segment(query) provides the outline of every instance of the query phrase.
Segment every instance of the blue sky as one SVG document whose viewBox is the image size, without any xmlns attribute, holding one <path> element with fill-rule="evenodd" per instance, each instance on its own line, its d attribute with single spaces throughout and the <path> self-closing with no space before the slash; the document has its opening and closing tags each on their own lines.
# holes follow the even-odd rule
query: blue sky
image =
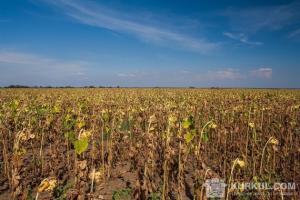
<svg viewBox="0 0 300 200">
<path fill-rule="evenodd" d="M 218 0 L 213 1 L 150 0 L 105 1 L 79 0 L 1 0 L 0 5 L 0 86 L 13 84 L 55 86 L 65 85 L 82 86 L 86 85 L 107 86 L 186 86 L 209 87 L 215 86 L 226 87 L 300 87 L 300 1 L 281 0 L 257 1 Z"/>
</svg>

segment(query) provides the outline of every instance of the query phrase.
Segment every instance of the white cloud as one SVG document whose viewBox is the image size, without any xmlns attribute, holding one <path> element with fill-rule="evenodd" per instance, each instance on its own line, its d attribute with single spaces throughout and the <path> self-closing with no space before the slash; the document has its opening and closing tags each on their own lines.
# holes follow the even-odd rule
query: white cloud
<svg viewBox="0 0 300 200">
<path fill-rule="evenodd" d="M 300 9 L 300 2 L 292 2 L 292 3 L 284 5 L 265 6 L 245 8 L 230 8 L 220 14 L 229 18 L 234 29 L 241 31 L 254 32 L 264 30 L 274 31 L 279 30 L 287 26 L 298 22 L 300 17 L 299 9 Z"/>
<path fill-rule="evenodd" d="M 291 32 L 288 36 L 288 38 L 292 38 L 296 37 L 300 35 L 300 28 L 297 29 Z"/>
<path fill-rule="evenodd" d="M 254 41 L 256 42 L 252 41 L 249 41 L 248 36 L 246 34 L 242 33 L 235 34 L 233 33 L 227 32 L 223 32 L 223 35 L 227 36 L 227 37 L 245 44 L 251 45 L 255 45 L 255 46 L 264 44 L 262 42 Z"/>
<path fill-rule="evenodd" d="M 253 76 L 260 78 L 266 79 L 270 79 L 272 76 L 273 71 L 272 68 L 261 68 L 254 70 L 250 71 L 250 74 Z"/>
<path fill-rule="evenodd" d="M 117 73 L 117 76 L 120 77 L 135 77 L 136 75 L 132 73 Z"/>
<path fill-rule="evenodd" d="M 98 4 L 91 4 L 91 2 L 84 1 L 74 1 L 58 0 L 54 1 L 44 0 L 62 9 L 65 15 L 70 17 L 83 24 L 97 27 L 128 34 L 132 35 L 147 41 L 161 45 L 174 46 L 184 49 L 196 52 L 205 53 L 214 49 L 218 47 L 218 43 L 209 42 L 202 38 L 194 38 L 189 36 L 185 34 L 180 33 L 177 31 L 166 28 L 168 25 L 153 25 L 153 23 L 145 21 L 140 20 L 144 18 L 141 13 L 132 13 L 120 12 L 113 10 L 109 9 Z"/>
<path fill-rule="evenodd" d="M 167 70 L 159 71 L 137 71 L 125 73 L 117 73 L 116 76 L 120 78 L 123 78 L 127 80 L 133 80 L 131 79 L 140 80 L 150 80 L 154 82 L 161 82 L 165 81 L 174 82 L 179 82 L 184 83 L 189 82 L 193 82 L 218 81 L 231 81 L 240 80 L 246 77 L 242 75 L 238 69 L 226 68 L 227 69 L 222 69 L 218 70 L 201 72 L 192 70 L 187 70 L 171 71 Z"/>
<path fill-rule="evenodd" d="M 241 79 L 243 77 L 239 71 L 240 70 L 236 69 L 228 68 L 228 69 L 213 71 L 207 71 L 209 72 L 205 75 L 208 79 L 215 80 L 234 80 Z"/>
<path fill-rule="evenodd" d="M 47 64 L 47 65 L 53 62 L 54 62 L 54 60 L 47 58 L 46 58 L 32 54 L 24 53 L 20 52 L 6 51 L 0 51 L 0 62 L 5 63 L 13 64 L 30 65 L 42 65 Z"/>
<path fill-rule="evenodd" d="M 129 70 L 125 72 L 120 72 L 115 74 L 117 77 L 122 78 L 136 78 L 138 79 L 148 77 L 152 77 L 160 73 L 163 73 L 161 72 L 156 72 L 149 70 L 144 71 L 140 70 L 135 70 L 131 71 Z"/>
<path fill-rule="evenodd" d="M 10 84 L 10 82 L 15 82 L 22 79 L 28 82 L 32 82 L 36 81 L 41 83 L 41 84 L 50 82 L 52 83 L 56 81 L 64 81 L 71 78 L 78 79 L 82 79 L 85 75 L 85 67 L 88 63 L 84 61 L 63 61 L 30 53 L 18 52 L 14 51 L 0 50 L 0 68 L 2 73 L 0 75 L 0 79 L 7 80 L 7 83 Z"/>
<path fill-rule="evenodd" d="M 172 87 L 179 86 L 221 86 L 228 87 L 245 86 L 250 86 L 256 83 L 258 79 L 270 79 L 272 76 L 272 68 L 264 68 L 254 69 L 250 71 L 246 71 L 241 69 L 233 68 L 223 68 L 212 70 L 205 70 L 186 68 L 188 69 L 181 69 L 173 70 L 169 69 L 153 70 L 145 69 L 145 71 L 138 70 L 117 72 L 111 73 L 110 80 L 112 80 L 115 85 L 128 86 L 168 86 Z"/>
</svg>

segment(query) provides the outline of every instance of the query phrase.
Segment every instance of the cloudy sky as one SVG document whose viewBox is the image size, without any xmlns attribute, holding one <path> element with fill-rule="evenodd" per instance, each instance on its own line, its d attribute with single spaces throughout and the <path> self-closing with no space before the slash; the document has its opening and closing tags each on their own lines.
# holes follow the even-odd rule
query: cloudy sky
<svg viewBox="0 0 300 200">
<path fill-rule="evenodd" d="M 215 86 L 226 87 L 300 87 L 300 1 L 278 0 L 254 0 L 250 1 L 230 0 L 191 0 L 187 1 L 177 0 L 117 0 L 113 1 L 91 0 L 0 0 L 0 87 L 12 84 L 55 86 L 69 85 L 78 86 L 90 85 L 103 86 L 186 86 L 209 87 Z"/>
</svg>

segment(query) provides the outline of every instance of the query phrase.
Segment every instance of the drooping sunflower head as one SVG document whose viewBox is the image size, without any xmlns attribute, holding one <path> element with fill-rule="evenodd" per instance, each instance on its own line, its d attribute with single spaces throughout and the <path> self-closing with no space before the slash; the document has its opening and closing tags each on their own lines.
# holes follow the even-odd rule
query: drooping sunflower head
<svg viewBox="0 0 300 200">
<path fill-rule="evenodd" d="M 43 180 L 42 181 L 38 187 L 37 191 L 40 192 L 49 191 L 53 191 L 54 189 L 57 185 L 57 179 L 53 177 L 49 177 L 51 178 L 47 178 Z"/>
<path fill-rule="evenodd" d="M 242 160 L 238 158 L 235 160 L 235 164 L 241 168 L 244 168 L 246 165 L 245 161 Z"/>
</svg>

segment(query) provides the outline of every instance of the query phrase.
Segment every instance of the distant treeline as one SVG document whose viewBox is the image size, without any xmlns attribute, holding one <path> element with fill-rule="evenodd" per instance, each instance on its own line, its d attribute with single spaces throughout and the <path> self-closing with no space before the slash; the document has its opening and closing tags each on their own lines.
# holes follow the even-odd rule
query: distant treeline
<svg viewBox="0 0 300 200">
<path fill-rule="evenodd" d="M 116 86 L 92 86 L 94 85 L 86 86 L 36 86 L 18 85 L 11 85 L 7 86 L 0 86 L 0 88 L 180 88 L 199 89 L 212 89 L 216 90 L 227 89 L 294 89 L 299 90 L 300 88 L 249 88 L 242 88 L 224 87 L 196 87 L 192 86 L 186 87 L 158 87 L 160 86 L 152 87 L 122 87 L 118 85 Z"/>
<path fill-rule="evenodd" d="M 86 86 L 36 86 L 18 85 L 11 85 L 7 86 L 1 87 L 0 88 L 122 88 L 119 86 L 92 86 L 94 85 Z M 126 88 L 174 88 L 172 87 L 160 87 L 156 86 L 158 87 L 123 87 Z M 183 88 L 196 89 L 197 87 L 190 86 L 188 87 L 178 87 L 179 88 Z M 212 89 L 219 89 L 219 87 L 209 87 Z M 176 88 L 178 88 L 177 87 L 173 87 Z"/>
<path fill-rule="evenodd" d="M 110 86 L 106 86 L 108 87 L 102 86 L 84 86 L 80 87 L 70 86 L 34 86 L 18 85 L 8 85 L 10 86 L 5 86 L 2 88 L 120 88 L 120 86 L 114 86 L 116 87 Z"/>
</svg>

